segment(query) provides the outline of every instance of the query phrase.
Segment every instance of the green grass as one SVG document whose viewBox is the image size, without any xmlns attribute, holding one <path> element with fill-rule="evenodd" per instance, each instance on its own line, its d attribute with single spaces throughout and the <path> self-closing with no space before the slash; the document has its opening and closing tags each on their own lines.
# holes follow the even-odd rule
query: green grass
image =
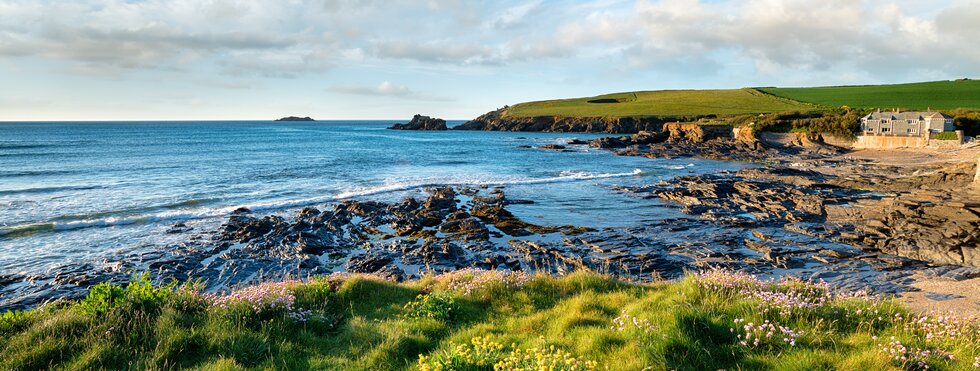
<svg viewBox="0 0 980 371">
<path fill-rule="evenodd" d="M 583 98 L 554 100 L 520 103 L 507 109 L 505 115 L 515 117 L 555 116 L 566 117 L 635 117 L 648 116 L 671 117 L 693 117 L 713 115 L 730 115 L 812 110 L 814 106 L 761 93 L 753 89 L 733 89 L 731 90 L 688 90 L 644 91 L 612 94 Z"/>
<path fill-rule="evenodd" d="M 886 85 L 850 86 L 798 88 L 759 88 L 760 91 L 780 97 L 832 107 L 848 106 L 855 108 L 894 108 L 923 110 L 929 108 L 941 110 L 949 110 L 959 108 L 980 108 L 980 81 L 972 80 L 958 80 Z"/>
<path fill-rule="evenodd" d="M 958 108 L 980 109 L 980 80 L 957 80 L 887 85 L 792 88 L 751 88 L 720 90 L 675 90 L 624 92 L 581 98 L 550 100 L 520 103 L 507 108 L 503 115 L 511 117 L 531 117 L 546 116 L 569 117 L 661 117 L 667 119 L 685 119 L 690 120 L 710 116 L 731 116 L 766 113 L 826 111 L 843 106 L 862 109 L 883 108 L 954 110 Z"/>
<path fill-rule="evenodd" d="M 932 369 L 971 369 L 980 356 L 980 330 L 971 323 L 952 326 L 963 334 L 927 338 L 905 308 L 890 300 L 830 297 L 821 286 L 792 281 L 769 285 L 735 274 L 694 277 L 671 283 L 633 284 L 591 273 L 576 273 L 561 278 L 467 271 L 400 284 L 362 276 L 332 277 L 267 286 L 286 290 L 276 295 L 292 296 L 291 308 L 256 310 L 250 305 L 244 305 L 195 293 L 193 285 L 152 288 L 142 279 L 126 288 L 101 288 L 83 302 L 51 305 L 27 312 L 11 312 L 0 317 L 0 370 L 56 369 L 351 369 L 356 370 L 451 369 L 480 370 L 506 364 L 517 369 L 539 367 L 545 363 L 557 364 L 559 369 L 661 370 L 770 369 L 845 369 L 888 370 L 914 367 L 891 358 L 878 344 L 888 344 L 893 336 L 906 346 L 952 353 L 952 360 L 934 356 L 926 360 Z M 794 346 L 782 340 L 782 333 L 766 339 L 757 347 L 741 346 L 738 336 L 748 322 L 759 324 L 767 319 L 800 333 Z M 817 304 L 787 312 L 777 301 L 752 298 L 743 287 L 753 287 L 754 292 L 799 294 Z M 304 322 L 289 315 L 308 310 Z"/>
</svg>

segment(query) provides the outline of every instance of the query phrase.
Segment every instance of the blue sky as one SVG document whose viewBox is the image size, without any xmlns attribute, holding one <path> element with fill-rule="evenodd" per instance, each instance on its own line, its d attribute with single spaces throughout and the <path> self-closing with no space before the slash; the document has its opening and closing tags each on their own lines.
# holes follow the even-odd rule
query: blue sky
<svg viewBox="0 0 980 371">
<path fill-rule="evenodd" d="M 451 119 L 467 119 L 501 106 L 522 101 L 593 95 L 615 91 L 760 86 L 798 86 L 884 83 L 980 77 L 980 1 L 774 0 L 716 1 L 613 1 L 314 0 L 252 1 L 212 0 L 138 1 L 0 1 L 0 120 L 112 120 L 269 119 L 287 115 L 309 115 L 319 119 L 406 119 L 416 112 Z"/>
</svg>

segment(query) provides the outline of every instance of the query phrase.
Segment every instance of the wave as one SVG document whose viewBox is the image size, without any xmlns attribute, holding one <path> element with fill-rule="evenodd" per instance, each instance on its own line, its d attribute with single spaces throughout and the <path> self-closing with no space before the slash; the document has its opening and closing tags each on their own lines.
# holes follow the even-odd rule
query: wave
<svg viewBox="0 0 980 371">
<path fill-rule="evenodd" d="M 44 144 L 12 144 L 0 143 L 0 150 L 7 149 L 30 149 L 43 148 L 56 147 L 56 145 Z"/>
<path fill-rule="evenodd" d="M 415 142 L 461 142 L 474 141 L 477 139 L 464 139 L 455 137 L 449 138 L 450 137 L 442 138 L 426 138 L 402 136 L 397 135 L 375 134 L 369 134 L 352 132 L 350 133 L 345 133 L 346 136 L 359 137 L 364 137 L 381 138 L 395 140 Z"/>
<path fill-rule="evenodd" d="M 75 174 L 80 171 L 74 170 L 25 170 L 23 171 L 0 171 L 0 178 L 9 178 L 27 176 L 34 176 L 57 175 L 66 175 Z"/>
<path fill-rule="evenodd" d="M 661 165 L 660 167 L 665 169 L 676 170 L 681 170 L 687 168 L 693 167 L 696 166 L 692 163 L 688 163 L 690 164 L 682 165 Z"/>
<path fill-rule="evenodd" d="M 45 187 L 27 188 L 7 190 L 0 190 L 0 196 L 7 195 L 25 194 L 48 193 L 66 191 L 87 190 L 102 189 L 107 187 L 99 185 L 92 185 L 90 186 L 63 186 Z"/>
<path fill-rule="evenodd" d="M 582 181 L 587 180 L 637 176 L 649 174 L 640 169 L 636 169 L 631 172 L 615 173 L 595 173 L 579 171 L 561 171 L 558 176 L 532 179 L 504 179 L 479 181 L 426 181 L 398 183 L 345 191 L 327 196 L 259 203 L 243 206 L 255 212 L 264 212 L 309 206 L 381 194 L 400 192 L 439 186 L 493 186 L 539 184 Z M 24 237 L 39 233 L 65 231 L 87 228 L 107 227 L 138 224 L 173 222 L 221 217 L 227 216 L 242 206 L 229 206 L 218 208 L 204 208 L 193 210 L 174 210 L 148 214 L 110 217 L 79 220 L 71 220 L 76 218 L 118 214 L 114 212 L 106 212 L 84 215 L 66 216 L 58 217 L 53 221 L 4 227 L 0 227 L 0 237 L 7 238 Z M 185 205 L 190 206 L 209 202 L 213 199 L 202 199 L 181 202 L 162 206 L 167 209 Z"/>
</svg>

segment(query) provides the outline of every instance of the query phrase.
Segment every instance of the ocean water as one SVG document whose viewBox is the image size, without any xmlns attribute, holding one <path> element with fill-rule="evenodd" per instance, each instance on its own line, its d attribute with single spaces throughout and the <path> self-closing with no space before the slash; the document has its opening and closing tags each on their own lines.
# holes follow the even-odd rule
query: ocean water
<svg viewBox="0 0 980 371">
<path fill-rule="evenodd" d="M 572 138 L 588 139 L 602 136 L 594 134 L 543 133 L 386 131 L 392 121 L 336 121 L 302 122 L 238 121 L 232 122 L 96 122 L 0 123 L 0 273 L 44 271 L 85 261 L 109 261 L 127 251 L 158 248 L 188 239 L 189 235 L 165 233 L 175 223 L 184 222 L 198 233 L 218 228 L 232 210 L 244 206 L 260 214 L 290 214 L 305 206 L 327 205 L 345 199 L 395 199 L 419 193 L 425 186 L 446 184 L 503 186 L 509 198 L 532 199 L 536 203 L 509 207 L 517 216 L 539 224 L 570 224 L 594 227 L 630 226 L 647 220 L 677 215 L 676 211 L 651 201 L 632 198 L 612 190 L 615 186 L 645 184 L 683 174 L 696 174 L 741 168 L 743 164 L 687 159 L 666 160 L 616 156 L 608 151 L 569 145 L 570 153 L 536 148 L 545 144 L 563 144 Z"/>
</svg>

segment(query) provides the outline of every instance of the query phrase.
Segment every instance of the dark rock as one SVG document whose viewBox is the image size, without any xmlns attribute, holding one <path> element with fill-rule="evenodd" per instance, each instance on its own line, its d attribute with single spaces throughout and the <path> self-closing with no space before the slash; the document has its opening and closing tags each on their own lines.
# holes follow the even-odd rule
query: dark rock
<svg viewBox="0 0 980 371">
<path fill-rule="evenodd" d="M 927 298 L 936 301 L 944 301 L 956 299 L 963 298 L 964 296 L 952 294 L 944 293 L 928 292 L 923 295 Z"/>
<path fill-rule="evenodd" d="M 168 230 L 167 228 L 166 233 L 171 234 L 185 233 L 193 229 L 185 224 L 184 222 L 179 222 L 172 225 Z"/>
<path fill-rule="evenodd" d="M 390 129 L 397 130 L 434 130 L 439 131 L 444 130 L 448 130 L 445 120 L 416 114 L 411 121 L 405 124 L 395 124 L 388 128 Z"/>
<path fill-rule="evenodd" d="M 566 148 L 565 146 L 556 144 L 548 144 L 540 146 L 541 149 L 556 150 L 565 150 Z"/>
<path fill-rule="evenodd" d="M 251 240 L 262 236 L 270 232 L 277 224 L 281 223 L 281 219 L 276 217 L 267 217 L 259 219 L 237 215 L 232 215 L 227 223 L 221 236 L 221 240 L 232 240 L 242 242 L 247 242 Z"/>
<path fill-rule="evenodd" d="M 370 252 L 351 256 L 345 267 L 348 272 L 357 273 L 374 273 L 379 271 L 389 264 L 390 264 L 395 260 L 390 256 L 375 252 Z"/>
<path fill-rule="evenodd" d="M 383 204 L 373 201 L 349 201 L 337 206 L 343 208 L 341 209 L 361 217 L 367 217 L 378 214 L 380 212 L 385 208 Z"/>
<path fill-rule="evenodd" d="M 438 228 L 441 232 L 465 236 L 484 240 L 489 238 L 489 230 L 481 223 L 479 219 L 475 218 L 464 212 L 457 212 L 450 215 Z"/>
</svg>

